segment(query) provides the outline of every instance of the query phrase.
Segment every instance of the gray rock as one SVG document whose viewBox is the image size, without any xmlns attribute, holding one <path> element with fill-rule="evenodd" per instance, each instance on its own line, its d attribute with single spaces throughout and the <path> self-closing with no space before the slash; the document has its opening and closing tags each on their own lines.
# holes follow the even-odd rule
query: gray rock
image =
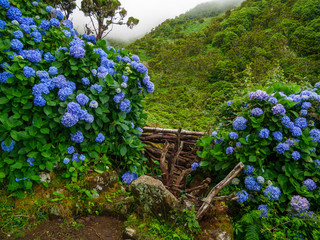
<svg viewBox="0 0 320 240">
<path fill-rule="evenodd" d="M 143 175 L 136 180 L 131 183 L 132 194 L 133 194 L 136 204 L 136 211 L 138 214 L 143 216 L 156 214 L 158 217 L 163 218 L 170 219 L 170 212 L 178 210 L 179 206 L 179 202 L 177 198 L 169 191 L 165 187 L 162 182 L 149 176 Z"/>
<path fill-rule="evenodd" d="M 127 227 L 127 229 L 126 227 L 123 233 L 123 236 L 121 236 L 125 239 L 136 239 L 137 237 L 137 231 L 135 229 Z"/>
</svg>

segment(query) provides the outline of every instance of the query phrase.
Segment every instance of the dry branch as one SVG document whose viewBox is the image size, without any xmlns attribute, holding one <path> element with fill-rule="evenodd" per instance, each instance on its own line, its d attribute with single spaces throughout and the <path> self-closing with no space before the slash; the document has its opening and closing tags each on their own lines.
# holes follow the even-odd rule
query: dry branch
<svg viewBox="0 0 320 240">
<path fill-rule="evenodd" d="M 210 205 L 212 203 L 213 199 L 220 191 L 222 189 L 229 184 L 232 180 L 234 178 L 241 172 L 244 167 L 244 163 L 240 162 L 234 168 L 225 178 L 214 187 L 212 189 L 208 195 L 200 208 L 197 213 L 197 218 L 199 222 Z"/>
<path fill-rule="evenodd" d="M 160 166 L 162 173 L 163 184 L 164 183 L 166 185 L 168 181 L 168 171 L 165 165 L 166 154 L 167 154 L 170 144 L 167 141 L 164 149 L 161 155 L 160 160 Z"/>
<path fill-rule="evenodd" d="M 172 133 L 177 134 L 179 130 L 175 129 L 168 129 L 153 127 L 144 127 L 143 130 L 143 132 L 160 133 Z M 206 134 L 203 132 L 199 132 L 191 131 L 181 130 L 181 134 L 188 135 L 204 136 Z"/>
</svg>

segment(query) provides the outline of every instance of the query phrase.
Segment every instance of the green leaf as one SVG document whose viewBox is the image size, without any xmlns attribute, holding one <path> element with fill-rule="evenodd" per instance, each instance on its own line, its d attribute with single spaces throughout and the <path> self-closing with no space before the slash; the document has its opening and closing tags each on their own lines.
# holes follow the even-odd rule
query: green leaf
<svg viewBox="0 0 320 240">
<path fill-rule="evenodd" d="M 114 84 L 114 80 L 112 76 L 109 74 L 108 74 L 105 79 L 108 85 L 109 86 Z"/>
<path fill-rule="evenodd" d="M 121 145 L 120 152 L 121 156 L 125 156 L 127 152 L 127 147 L 123 145 L 122 147 Z"/>
<path fill-rule="evenodd" d="M 50 130 L 47 128 L 42 128 L 41 127 L 40 132 L 44 134 L 49 134 Z"/>
<path fill-rule="evenodd" d="M 0 172 L 0 179 L 1 179 L 5 178 L 6 174 L 4 172 Z"/>
<path fill-rule="evenodd" d="M 0 105 L 5 104 L 9 102 L 9 99 L 6 97 L 1 97 L 0 100 Z"/>
<path fill-rule="evenodd" d="M 23 165 L 21 162 L 16 162 L 15 164 L 11 166 L 11 168 L 16 169 L 21 169 Z"/>
</svg>

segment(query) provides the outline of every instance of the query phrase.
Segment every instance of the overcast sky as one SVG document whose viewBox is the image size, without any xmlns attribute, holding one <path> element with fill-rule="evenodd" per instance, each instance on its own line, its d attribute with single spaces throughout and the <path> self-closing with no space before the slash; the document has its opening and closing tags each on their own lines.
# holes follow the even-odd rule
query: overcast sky
<svg viewBox="0 0 320 240">
<path fill-rule="evenodd" d="M 168 18 L 173 18 L 181 14 L 186 12 L 201 3 L 211 1 L 209 0 L 120 0 L 123 7 L 127 10 L 128 14 L 127 17 L 132 16 L 140 20 L 139 24 L 132 29 L 130 29 L 124 25 L 125 26 L 120 26 L 114 25 L 113 30 L 109 33 L 108 37 L 118 39 L 125 40 L 130 40 L 135 39 L 141 37 L 145 34 Z M 79 10 L 75 10 L 73 15 L 71 16 L 71 20 L 73 20 L 74 26 L 79 32 L 83 33 L 85 24 L 90 22 L 89 18 L 84 16 Z M 77 0 L 77 4 L 80 8 L 81 0 Z M 228 0 L 212 0 L 215 1 L 221 2 L 225 2 Z"/>
</svg>

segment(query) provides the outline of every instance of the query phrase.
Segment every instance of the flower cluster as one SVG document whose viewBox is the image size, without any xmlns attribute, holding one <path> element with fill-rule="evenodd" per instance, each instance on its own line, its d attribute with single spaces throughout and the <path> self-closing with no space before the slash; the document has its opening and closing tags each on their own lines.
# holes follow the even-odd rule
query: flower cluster
<svg viewBox="0 0 320 240">
<path fill-rule="evenodd" d="M 303 185 L 307 187 L 309 191 L 314 191 L 317 187 L 316 183 L 311 179 L 306 179 L 303 183 Z"/>
<path fill-rule="evenodd" d="M 279 188 L 271 185 L 270 185 L 268 186 L 267 186 L 264 192 L 264 195 L 270 200 L 279 200 L 279 198 L 281 194 L 281 192 Z"/>
<path fill-rule="evenodd" d="M 303 213 L 307 211 L 309 209 L 310 205 L 309 201 L 305 198 L 298 195 L 299 196 L 293 196 L 290 203 L 292 209 L 298 213 Z"/>
<path fill-rule="evenodd" d="M 132 184 L 130 183 L 138 178 L 138 174 L 134 173 L 130 172 L 132 171 L 127 171 L 129 172 L 124 173 L 121 178 L 122 178 L 123 183 L 128 184 L 126 185 Z"/>
</svg>

